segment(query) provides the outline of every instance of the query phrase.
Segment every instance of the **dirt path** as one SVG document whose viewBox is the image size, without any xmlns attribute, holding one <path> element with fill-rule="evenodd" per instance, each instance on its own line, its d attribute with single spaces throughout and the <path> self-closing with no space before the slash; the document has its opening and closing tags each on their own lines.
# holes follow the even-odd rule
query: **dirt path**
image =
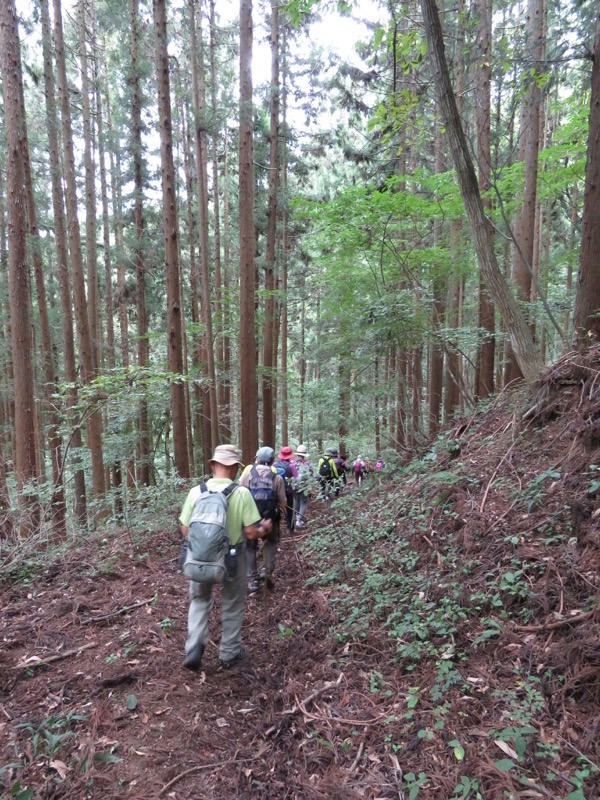
<svg viewBox="0 0 600 800">
<path fill-rule="evenodd" d="M 186 629 L 186 582 L 175 570 L 176 538 L 163 532 L 132 552 L 125 534 L 100 546 L 92 542 L 84 560 L 76 554 L 31 583 L 6 590 L 2 597 L 0 682 L 0 737 L 2 744 L 1 786 L 7 793 L 18 778 L 21 788 L 32 787 L 39 798 L 176 798 L 309 797 L 312 772 L 321 775 L 329 762 L 327 747 L 296 740 L 297 721 L 311 714 L 300 704 L 316 692 L 324 704 L 345 692 L 343 667 L 331 663 L 330 621 L 327 602 L 319 591 L 304 589 L 306 570 L 293 537 L 283 536 L 275 591 L 249 597 L 244 633 L 247 661 L 226 672 L 220 667 L 214 638 L 204 657 L 204 671 L 196 676 L 181 668 Z M 358 745 L 347 752 L 350 764 L 356 758 Z M 373 717 L 372 707 L 360 717 Z M 218 637 L 216 624 L 210 630 Z"/>
</svg>

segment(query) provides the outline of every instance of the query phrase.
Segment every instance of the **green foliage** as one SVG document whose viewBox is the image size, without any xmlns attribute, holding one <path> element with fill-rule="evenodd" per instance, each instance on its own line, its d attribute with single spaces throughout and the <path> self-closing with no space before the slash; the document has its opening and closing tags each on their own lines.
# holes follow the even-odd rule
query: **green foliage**
<svg viewBox="0 0 600 800">
<path fill-rule="evenodd" d="M 537 476 L 521 491 L 517 495 L 517 499 L 524 503 L 528 514 L 534 509 L 540 506 L 545 496 L 547 487 L 544 485 L 547 479 L 555 480 L 559 480 L 561 476 L 561 471 L 554 468 L 549 468 Z"/>
<path fill-rule="evenodd" d="M 20 723 L 15 727 L 26 732 L 30 738 L 32 760 L 42 759 L 50 761 L 56 758 L 59 752 L 68 741 L 74 738 L 76 734 L 74 729 L 78 723 L 86 720 L 85 716 L 71 712 L 64 716 L 51 716 L 39 723 L 29 722 Z"/>
</svg>

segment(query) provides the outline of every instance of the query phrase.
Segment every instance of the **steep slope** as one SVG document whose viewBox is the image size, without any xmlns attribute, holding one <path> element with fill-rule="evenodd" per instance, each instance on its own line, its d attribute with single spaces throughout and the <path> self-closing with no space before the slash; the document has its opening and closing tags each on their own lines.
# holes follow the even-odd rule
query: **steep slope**
<svg viewBox="0 0 600 800">
<path fill-rule="evenodd" d="M 184 580 L 176 573 L 177 531 L 147 534 L 116 532 L 85 542 L 39 574 L 24 572 L 2 591 L 0 678 L 0 785 L 5 797 L 74 798 L 295 798 L 555 798 L 600 798 L 600 614 L 597 610 L 600 556 L 600 355 L 594 350 L 565 357 L 547 373 L 535 391 L 503 392 L 488 408 L 457 422 L 413 460 L 348 491 L 330 506 L 314 501 L 309 525 L 298 537 L 283 537 L 275 592 L 249 598 L 245 638 L 248 660 L 228 672 L 218 667 L 216 645 L 208 647 L 204 672 L 195 677 L 180 668 L 187 610 Z"/>
</svg>

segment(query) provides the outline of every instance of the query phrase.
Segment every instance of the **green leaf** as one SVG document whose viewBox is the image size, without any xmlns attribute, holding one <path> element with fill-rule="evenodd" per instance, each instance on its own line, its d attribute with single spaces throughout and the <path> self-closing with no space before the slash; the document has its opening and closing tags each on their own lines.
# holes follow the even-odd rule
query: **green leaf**
<svg viewBox="0 0 600 800">
<path fill-rule="evenodd" d="M 509 759 L 500 759 L 495 762 L 495 766 L 502 771 L 507 772 L 517 766 L 513 760 Z"/>
<path fill-rule="evenodd" d="M 18 780 L 11 788 L 11 796 L 19 800 L 31 800 L 34 794 L 34 789 L 32 788 L 21 789 L 21 785 Z"/>
<path fill-rule="evenodd" d="M 137 708 L 138 704 L 138 700 L 136 696 L 132 694 L 127 696 L 126 700 L 127 708 L 131 711 L 135 710 Z"/>
<path fill-rule="evenodd" d="M 465 755 L 465 751 L 459 741 L 454 739 L 450 741 L 449 740 L 448 745 L 453 748 L 453 753 L 456 759 L 460 761 L 464 760 Z"/>
<path fill-rule="evenodd" d="M 94 754 L 94 761 L 98 763 L 120 763 L 123 759 L 120 757 L 111 753 L 104 752 Z"/>
</svg>

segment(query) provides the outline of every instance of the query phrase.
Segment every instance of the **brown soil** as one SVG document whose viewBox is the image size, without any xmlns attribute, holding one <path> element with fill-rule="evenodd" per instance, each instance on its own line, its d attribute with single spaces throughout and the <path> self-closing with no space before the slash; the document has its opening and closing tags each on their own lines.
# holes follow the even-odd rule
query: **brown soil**
<svg viewBox="0 0 600 800">
<path fill-rule="evenodd" d="M 453 634 L 453 644 L 469 655 L 459 666 L 472 691 L 450 686 L 444 699 L 450 710 L 444 731 L 434 730 L 435 705 L 423 697 L 412 715 L 405 716 L 413 692 L 432 684 L 441 662 L 424 659 L 411 665 L 397 658 L 396 641 L 376 625 L 357 638 L 337 635 L 339 587 L 306 587 L 312 566 L 302 549 L 326 523 L 339 518 L 341 529 L 355 523 L 354 497 L 331 508 L 313 503 L 310 524 L 297 537 L 283 536 L 275 591 L 249 597 L 245 626 L 246 661 L 226 671 L 218 663 L 218 607 L 213 610 L 213 637 L 198 676 L 181 668 L 187 609 L 185 580 L 176 572 L 178 537 L 174 527 L 135 545 L 129 532 L 113 532 L 70 554 L 35 578 L 3 587 L 0 627 L 0 790 L 7 799 L 30 787 L 36 798 L 141 798 L 282 800 L 406 798 L 600 798 L 600 731 L 600 612 L 595 611 L 600 581 L 600 491 L 594 488 L 600 469 L 600 359 L 596 350 L 581 356 L 572 353 L 547 372 L 536 391 L 503 393 L 487 411 L 459 421 L 451 428 L 430 472 L 415 481 L 372 480 L 362 498 L 371 496 L 376 510 L 383 494 L 399 509 L 391 540 L 406 539 L 421 559 L 423 574 L 445 576 L 449 541 L 474 568 L 456 579 L 464 581 L 465 624 Z M 516 673 L 537 677 L 542 699 L 530 723 L 549 753 L 515 754 L 515 742 L 493 733 L 516 723 L 507 698 L 520 698 Z M 475 644 L 485 625 L 469 607 L 475 591 L 515 567 L 518 560 L 529 590 L 526 598 L 503 594 L 504 611 L 495 615 L 500 634 Z M 465 479 L 432 482 L 432 476 L 451 472 L 459 461 Z M 401 512 L 422 502 L 426 528 Z M 497 761 L 520 756 L 527 771 L 504 770 Z M 462 775 L 474 782 L 456 793 Z M 373 675 L 386 691 L 376 691 Z M 577 793 L 578 769 L 583 789 Z"/>
</svg>

